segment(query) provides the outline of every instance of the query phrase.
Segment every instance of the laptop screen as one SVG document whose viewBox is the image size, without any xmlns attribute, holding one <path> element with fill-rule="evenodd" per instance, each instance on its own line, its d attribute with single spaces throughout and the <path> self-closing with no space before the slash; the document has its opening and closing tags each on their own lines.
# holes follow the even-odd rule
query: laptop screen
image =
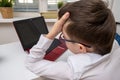
<svg viewBox="0 0 120 80">
<path fill-rule="evenodd" d="M 17 33 L 22 45 L 24 50 L 28 50 L 29 49 L 35 44 L 36 44 L 41 34 L 47 34 L 48 32 L 48 30 L 45 22 L 43 17 L 33 17 L 35 18 L 31 18 L 22 20 L 14 21 L 13 24 Z"/>
</svg>

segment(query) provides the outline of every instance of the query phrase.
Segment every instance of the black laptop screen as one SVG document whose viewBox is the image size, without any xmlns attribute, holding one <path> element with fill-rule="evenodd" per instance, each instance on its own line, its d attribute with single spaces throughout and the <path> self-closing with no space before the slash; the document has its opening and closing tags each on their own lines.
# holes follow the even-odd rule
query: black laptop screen
<svg viewBox="0 0 120 80">
<path fill-rule="evenodd" d="M 48 32 L 48 30 L 45 22 L 43 17 L 36 17 L 27 19 L 16 21 L 13 22 L 14 26 L 19 38 L 24 49 L 25 50 L 29 49 L 35 44 L 36 44 L 41 34 L 47 34 Z"/>
</svg>

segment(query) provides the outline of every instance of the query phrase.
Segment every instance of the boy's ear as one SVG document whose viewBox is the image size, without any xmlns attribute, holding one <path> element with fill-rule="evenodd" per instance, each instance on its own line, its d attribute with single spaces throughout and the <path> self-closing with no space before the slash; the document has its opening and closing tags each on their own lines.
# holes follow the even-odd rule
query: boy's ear
<svg viewBox="0 0 120 80">
<path fill-rule="evenodd" d="M 78 44 L 80 52 L 82 53 L 86 53 L 87 52 L 87 48 L 83 45 L 82 44 Z"/>
</svg>

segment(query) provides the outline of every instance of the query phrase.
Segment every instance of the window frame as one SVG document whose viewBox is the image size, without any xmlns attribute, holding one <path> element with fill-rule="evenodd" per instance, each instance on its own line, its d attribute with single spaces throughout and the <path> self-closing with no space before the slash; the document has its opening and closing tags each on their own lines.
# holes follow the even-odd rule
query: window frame
<svg viewBox="0 0 120 80">
<path fill-rule="evenodd" d="M 18 12 L 16 11 L 20 12 L 18 11 L 22 12 L 26 11 L 25 12 L 27 11 L 28 13 L 30 10 L 30 12 L 34 11 L 38 11 L 39 6 L 39 2 L 38 4 L 39 0 L 33 0 L 33 3 L 19 3 L 19 0 L 15 0 L 14 7 L 14 11 Z"/>
</svg>

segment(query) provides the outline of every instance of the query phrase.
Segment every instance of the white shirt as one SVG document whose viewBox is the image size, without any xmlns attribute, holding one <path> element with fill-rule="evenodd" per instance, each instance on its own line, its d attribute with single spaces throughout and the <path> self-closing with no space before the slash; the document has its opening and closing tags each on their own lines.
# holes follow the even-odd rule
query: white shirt
<svg viewBox="0 0 120 80">
<path fill-rule="evenodd" d="M 86 66 L 91 64 L 97 61 L 101 56 L 97 54 L 91 53 L 82 54 L 78 54 L 72 55 L 68 57 L 67 61 L 51 61 L 43 59 L 44 55 L 45 57 L 45 52 L 49 47 L 53 41 L 54 40 L 51 40 L 47 38 L 42 35 L 41 36 L 37 44 L 34 46 L 33 47 L 30 51 L 30 53 L 27 57 L 26 62 L 26 67 L 31 71 L 36 74 L 40 76 L 43 76 L 51 79 L 60 80 L 79 80 L 82 74 L 85 70 L 84 66 L 85 68 Z"/>
</svg>

